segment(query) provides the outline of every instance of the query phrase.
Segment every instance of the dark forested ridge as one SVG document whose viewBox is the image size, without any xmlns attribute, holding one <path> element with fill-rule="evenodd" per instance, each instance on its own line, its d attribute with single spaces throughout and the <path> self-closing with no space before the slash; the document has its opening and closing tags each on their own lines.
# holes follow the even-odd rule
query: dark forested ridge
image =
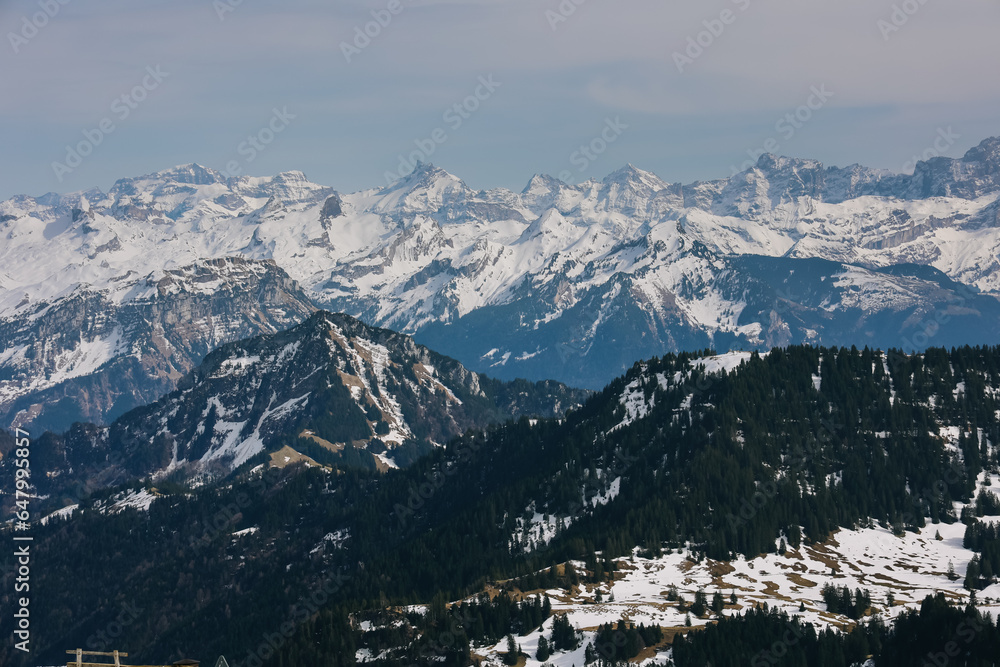
<svg viewBox="0 0 1000 667">
<path fill-rule="evenodd" d="M 109 425 L 75 424 L 64 434 L 44 433 L 32 448 L 33 468 L 46 472 L 33 480 L 40 496 L 77 498 L 82 490 L 93 490 L 168 471 L 175 481 L 223 477 L 244 461 L 241 451 L 277 451 L 287 444 L 325 463 L 346 462 L 375 469 L 380 455 L 403 467 L 435 446 L 467 431 L 521 416 L 557 416 L 586 399 L 589 393 L 552 382 L 500 381 L 469 371 L 458 362 L 420 346 L 403 334 L 368 326 L 346 315 L 319 311 L 292 329 L 224 345 L 208 355 L 201 364 L 178 382 L 178 389 L 152 404 L 131 410 Z M 13 467 L 0 461 L 0 486 L 10 489 Z M 311 440 L 297 438 L 311 433 Z"/>
<path fill-rule="evenodd" d="M 773 551 L 779 537 L 791 545 L 822 540 L 839 527 L 880 524 L 900 533 L 934 522 L 967 522 L 967 538 L 984 563 L 972 588 L 994 582 L 996 538 L 988 518 L 955 513 L 953 501 L 975 502 L 977 475 L 998 468 L 996 443 L 1000 441 L 1000 348 L 963 348 L 911 356 L 867 350 L 794 347 L 751 356 L 731 373 L 708 373 L 699 354 L 671 355 L 641 363 L 563 419 L 519 420 L 468 433 L 404 469 L 382 475 L 340 463 L 334 469 L 263 468 L 264 453 L 247 462 L 226 482 L 196 489 L 147 482 L 136 485 L 161 496 L 147 510 L 108 511 L 122 494 L 104 490 L 82 501 L 83 513 L 35 527 L 34 595 L 39 658 L 61 661 L 64 648 L 102 643 L 99 633 L 116 621 L 122 627 L 115 644 L 127 646 L 145 662 L 194 654 L 204 660 L 245 656 L 287 621 L 293 630 L 262 661 L 270 666 L 353 664 L 355 649 L 368 646 L 388 664 L 430 663 L 439 655 L 449 664 L 468 665 L 477 647 L 517 636 L 545 615 L 502 596 L 613 577 L 613 559 L 639 546 L 652 555 L 685 542 L 714 560 Z M 690 636 L 676 656 L 679 664 L 700 664 L 700 636 L 738 637 L 752 626 L 785 623 L 762 612 Z M 865 638 L 889 651 L 895 634 L 919 631 L 920 616 Z M 622 637 L 639 648 L 655 640 L 653 629 L 622 627 Z M 445 608 L 444 603 L 484 591 L 500 596 L 465 609 Z M 381 639 L 359 629 L 358 619 L 390 614 L 390 621 L 374 625 Z M 535 513 L 553 518 L 555 529 L 549 536 L 532 529 Z M 28 664 L 7 643 L 0 658 L 6 664 Z M 396 605 L 431 604 L 429 615 L 411 614 Z M 573 640 L 555 631 L 555 614 L 546 626 L 565 645 Z M 564 566 L 570 558 L 588 564 L 582 572 Z M 983 493 L 983 514 L 990 515 L 993 499 Z M 135 607 L 142 608 L 124 623 L 115 620 Z M 836 641 L 819 632 L 814 645 Z M 2 601 L 7 609 L 11 587 L 5 583 Z M 779 664 L 848 664 L 837 662 L 788 662 Z M 866 648 L 842 648 L 846 657 Z"/>
</svg>

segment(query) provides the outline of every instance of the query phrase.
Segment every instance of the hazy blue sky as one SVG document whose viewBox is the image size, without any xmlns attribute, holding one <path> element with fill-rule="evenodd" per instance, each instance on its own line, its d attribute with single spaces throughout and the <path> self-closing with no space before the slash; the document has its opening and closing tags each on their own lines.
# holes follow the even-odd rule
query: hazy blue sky
<svg viewBox="0 0 1000 667">
<path fill-rule="evenodd" d="M 842 165 L 854 162 L 899 170 L 949 128 L 957 138 L 937 144 L 957 156 L 987 136 L 1000 135 L 1000 4 L 993 0 L 760 0 L 387 0 L 322 2 L 307 0 L 68 0 L 0 1 L 0 97 L 1 197 L 108 187 L 119 177 L 144 174 L 191 161 L 222 170 L 232 161 L 244 174 L 269 175 L 292 168 L 345 192 L 380 185 L 421 142 L 432 162 L 463 178 L 473 188 L 504 186 L 521 189 L 534 172 L 569 175 L 573 181 L 602 176 L 629 162 L 677 182 L 726 176 L 769 139 L 776 152 Z M 344 53 L 376 11 L 386 23 L 364 48 Z M 609 120 L 619 125 L 603 152 L 587 159 L 574 152 L 600 137 Z M 707 46 L 691 50 L 681 72 L 676 54 L 689 48 L 689 37 Z M 81 144 L 90 154 L 67 164 L 67 147 Z M 798 112 L 807 122 L 781 120 L 810 100 L 817 109 Z M 259 151 L 244 141 L 251 135 L 272 140 Z M 833 92 L 829 99 L 811 98 L 813 87 Z M 270 130 L 274 109 L 296 116 L 275 122 Z M 491 78 L 500 86 L 491 91 L 478 81 Z"/>
</svg>

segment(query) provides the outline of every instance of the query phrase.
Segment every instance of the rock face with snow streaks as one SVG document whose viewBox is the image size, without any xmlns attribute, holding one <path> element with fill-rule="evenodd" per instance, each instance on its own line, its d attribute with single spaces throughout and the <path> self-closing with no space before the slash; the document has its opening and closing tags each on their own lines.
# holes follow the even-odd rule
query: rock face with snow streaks
<svg viewBox="0 0 1000 667">
<path fill-rule="evenodd" d="M 826 167 L 815 161 L 765 155 L 751 168 L 726 179 L 682 185 L 669 183 L 630 165 L 601 180 L 569 185 L 547 176 L 534 176 L 521 193 L 503 189 L 476 191 L 441 169 L 425 164 L 390 186 L 348 194 L 309 182 L 300 171 L 267 178 L 229 177 L 193 164 L 116 183 L 110 191 L 12 198 L 0 206 L 0 376 L 5 421 L 63 426 L 74 418 L 105 419 L 118 415 L 115 386 L 85 372 L 114 344 L 115 317 L 77 341 L 63 339 L 56 353 L 77 361 L 79 382 L 91 382 L 85 399 L 70 391 L 40 396 L 60 366 L 26 365 L 20 355 L 26 318 L 59 320 L 60 307 L 69 297 L 88 300 L 90 311 L 108 311 L 107 301 L 125 308 L 146 298 L 148 284 L 204 262 L 270 262 L 302 287 L 295 307 L 264 301 L 252 317 L 243 310 L 215 321 L 213 344 L 238 339 L 218 332 L 263 333 L 301 320 L 312 304 L 406 333 L 475 369 L 502 378 L 554 379 L 597 389 L 640 358 L 682 349 L 762 349 L 792 343 L 915 347 L 991 342 L 1000 324 L 1000 138 L 987 139 L 960 159 L 938 158 L 917 165 L 914 175 L 898 174 L 858 166 Z M 144 399 L 172 386 L 174 371 L 142 349 L 130 357 L 145 368 L 162 366 L 139 391 Z M 216 286 L 224 299 L 241 281 L 221 279 Z M 35 411 L 72 395 L 78 406 Z M 167 329 L 187 320 L 180 310 L 161 322 Z M 238 324 L 247 319 L 271 323 L 254 332 Z M 158 321 L 144 312 L 139 318 L 155 330 Z M 193 366 L 177 359 L 179 373 Z"/>
<path fill-rule="evenodd" d="M 63 436 L 46 435 L 41 441 L 48 472 L 55 475 L 99 476 L 102 484 L 116 478 L 177 475 L 184 479 L 224 476 L 261 453 L 285 446 L 316 449 L 326 457 L 349 456 L 380 469 L 405 465 L 420 454 L 468 430 L 520 415 L 554 416 L 579 405 L 587 394 L 555 383 L 503 383 L 471 372 L 455 361 L 414 343 L 408 336 L 370 327 L 348 316 L 320 311 L 287 331 L 223 345 L 178 382 L 178 389 L 155 403 L 128 412 L 109 426 L 76 424 Z"/>
</svg>

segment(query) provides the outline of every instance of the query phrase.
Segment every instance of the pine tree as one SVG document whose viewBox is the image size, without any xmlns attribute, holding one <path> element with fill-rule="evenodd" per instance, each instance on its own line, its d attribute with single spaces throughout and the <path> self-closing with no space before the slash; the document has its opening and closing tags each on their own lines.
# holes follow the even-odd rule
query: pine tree
<svg viewBox="0 0 1000 667">
<path fill-rule="evenodd" d="M 504 659 L 504 663 L 512 666 L 517 664 L 519 651 L 515 640 L 513 634 L 507 634 L 507 650 Z"/>
<path fill-rule="evenodd" d="M 705 614 L 707 606 L 707 596 L 703 590 L 698 590 L 695 595 L 695 599 L 690 611 L 697 617 L 701 617 Z"/>
<path fill-rule="evenodd" d="M 543 662 L 547 661 L 550 656 L 550 653 L 548 641 L 543 634 L 539 639 L 536 655 L 537 660 Z"/>
<path fill-rule="evenodd" d="M 980 574 L 980 560 L 978 555 L 975 555 L 971 560 L 967 570 L 964 586 L 967 589 L 971 591 L 978 589 Z"/>
</svg>

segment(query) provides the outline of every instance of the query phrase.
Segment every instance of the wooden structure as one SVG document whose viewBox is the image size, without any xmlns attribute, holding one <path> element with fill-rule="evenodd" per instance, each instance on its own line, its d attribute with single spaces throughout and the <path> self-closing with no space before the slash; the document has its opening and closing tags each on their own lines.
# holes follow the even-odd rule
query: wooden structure
<svg viewBox="0 0 1000 667">
<path fill-rule="evenodd" d="M 181 660 L 176 662 L 169 666 L 132 666 L 124 665 L 120 662 L 120 658 L 128 657 L 128 653 L 116 650 L 112 652 L 85 651 L 81 649 L 67 650 L 67 654 L 75 655 L 75 660 L 67 663 L 67 667 L 199 667 L 200 663 L 196 660 Z M 103 663 L 87 662 L 83 661 L 83 656 L 95 656 L 112 657 L 115 661 L 112 663 L 105 662 Z"/>
</svg>

